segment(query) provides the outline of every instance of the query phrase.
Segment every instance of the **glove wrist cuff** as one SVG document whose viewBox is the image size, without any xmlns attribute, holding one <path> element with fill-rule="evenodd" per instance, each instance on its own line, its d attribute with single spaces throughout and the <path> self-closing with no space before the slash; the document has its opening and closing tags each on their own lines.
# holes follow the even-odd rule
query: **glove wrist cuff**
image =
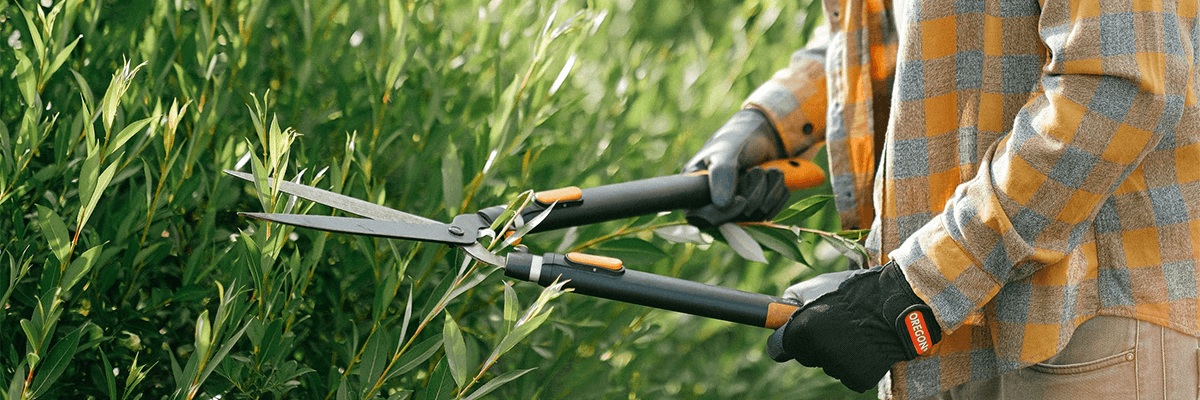
<svg viewBox="0 0 1200 400">
<path fill-rule="evenodd" d="M 777 130 L 767 116 L 761 110 L 754 108 L 746 108 L 736 112 L 730 120 L 731 123 L 746 124 L 745 129 L 753 135 L 757 135 L 765 138 L 771 141 L 776 152 L 773 158 L 780 159 L 789 157 L 784 141 Z"/>
<path fill-rule="evenodd" d="M 941 340 L 941 332 L 932 309 L 919 298 L 912 290 L 898 265 L 893 261 L 884 266 L 880 276 L 881 289 L 891 293 L 882 306 L 886 316 L 895 316 L 892 322 L 909 361 L 928 352 L 933 345 Z"/>
<path fill-rule="evenodd" d="M 932 346 L 941 340 L 940 329 L 936 324 L 932 309 L 924 304 L 914 304 L 903 311 L 896 319 L 893 324 L 908 360 L 914 359 L 919 356 L 928 353 Z"/>
</svg>

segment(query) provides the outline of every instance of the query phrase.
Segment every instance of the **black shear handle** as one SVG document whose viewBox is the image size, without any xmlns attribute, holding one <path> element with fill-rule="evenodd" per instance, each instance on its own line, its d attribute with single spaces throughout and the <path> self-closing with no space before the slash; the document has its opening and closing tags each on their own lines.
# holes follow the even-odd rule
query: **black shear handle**
<svg viewBox="0 0 1200 400">
<path fill-rule="evenodd" d="M 706 206 L 711 203 L 707 170 L 695 173 L 657 177 L 584 189 L 569 187 L 536 193 L 534 203 L 521 212 L 521 220 L 528 221 L 539 214 L 552 204 L 557 203 L 554 210 L 530 232 L 541 232 L 669 211 L 695 209 Z M 761 168 L 778 169 L 784 172 L 785 182 L 790 190 L 799 190 L 818 186 L 825 181 L 824 172 L 809 160 L 797 159 L 777 160 L 762 164 Z M 494 206 L 479 211 L 480 215 L 491 223 L 503 213 L 505 206 Z"/>
<path fill-rule="evenodd" d="M 577 253 L 563 254 L 547 253 L 540 256 L 525 253 L 509 253 L 504 273 L 508 276 L 548 286 L 557 281 L 566 281 L 565 287 L 581 294 L 743 324 L 774 329 L 784 324 L 800 304 L 791 300 L 638 271 L 625 269 L 619 259 Z"/>
<path fill-rule="evenodd" d="M 570 187 L 536 193 L 533 203 L 522 211 L 521 218 L 526 222 L 539 214 L 552 204 L 557 203 L 553 211 L 530 232 L 541 232 L 675 210 L 699 208 L 709 204 L 708 184 L 707 177 L 702 175 L 672 175 L 607 185 L 586 189 Z M 494 206 L 479 211 L 480 215 L 492 222 L 504 211 L 506 206 Z"/>
</svg>

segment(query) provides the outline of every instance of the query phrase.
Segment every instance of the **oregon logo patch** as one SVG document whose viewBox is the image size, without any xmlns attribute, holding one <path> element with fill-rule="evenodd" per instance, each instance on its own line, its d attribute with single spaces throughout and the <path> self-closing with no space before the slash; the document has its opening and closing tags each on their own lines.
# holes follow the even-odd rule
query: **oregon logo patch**
<svg viewBox="0 0 1200 400">
<path fill-rule="evenodd" d="M 924 316 L 919 310 L 911 310 L 904 318 L 908 333 L 913 347 L 916 351 L 917 355 L 925 354 L 930 348 L 932 343 Z"/>
</svg>

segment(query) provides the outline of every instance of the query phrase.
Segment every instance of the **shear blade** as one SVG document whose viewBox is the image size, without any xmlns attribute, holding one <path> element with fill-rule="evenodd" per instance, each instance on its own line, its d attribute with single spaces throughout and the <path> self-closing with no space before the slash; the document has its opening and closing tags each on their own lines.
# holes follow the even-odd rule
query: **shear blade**
<svg viewBox="0 0 1200 400">
<path fill-rule="evenodd" d="M 379 220 L 398 221 L 416 224 L 438 224 L 439 222 L 386 207 L 359 199 L 313 187 L 284 180 L 279 183 L 279 191 L 321 204 L 364 217 Z M 251 182 L 255 182 L 253 174 L 230 170 L 223 170 L 227 174 Z M 268 185 L 274 185 L 273 179 L 268 178 Z"/>
<path fill-rule="evenodd" d="M 360 218 L 295 214 L 265 213 L 244 212 L 238 214 L 262 220 L 296 226 L 333 232 L 380 237 L 423 241 L 462 246 L 473 245 L 478 237 L 478 232 L 443 223 L 414 223 L 399 221 L 389 221 Z"/>
</svg>

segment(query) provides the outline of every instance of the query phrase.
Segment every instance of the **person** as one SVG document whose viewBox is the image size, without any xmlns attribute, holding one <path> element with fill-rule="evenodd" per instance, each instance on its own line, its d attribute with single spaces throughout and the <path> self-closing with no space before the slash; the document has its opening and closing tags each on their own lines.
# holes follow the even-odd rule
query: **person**
<svg viewBox="0 0 1200 400">
<path fill-rule="evenodd" d="M 805 281 L 787 291 L 788 296 L 812 295 L 770 339 L 772 357 L 821 368 L 853 390 L 864 391 L 880 383 L 880 396 L 899 398 L 1071 398 L 1094 395 L 1104 398 L 1197 398 L 1200 324 L 1197 300 L 1197 262 L 1200 256 L 1200 118 L 1196 67 L 1200 36 L 1197 1 L 917 0 L 893 7 L 889 0 L 824 0 L 829 34 L 793 54 L 790 64 L 753 92 L 737 115 L 685 164 L 685 171 L 717 166 L 733 172 L 710 171 L 714 204 L 736 185 L 736 171 L 754 164 L 742 161 L 808 154 L 823 141 L 829 156 L 831 182 L 844 229 L 871 227 L 865 243 L 874 267 L 827 277 L 836 289 L 812 293 Z"/>
</svg>

